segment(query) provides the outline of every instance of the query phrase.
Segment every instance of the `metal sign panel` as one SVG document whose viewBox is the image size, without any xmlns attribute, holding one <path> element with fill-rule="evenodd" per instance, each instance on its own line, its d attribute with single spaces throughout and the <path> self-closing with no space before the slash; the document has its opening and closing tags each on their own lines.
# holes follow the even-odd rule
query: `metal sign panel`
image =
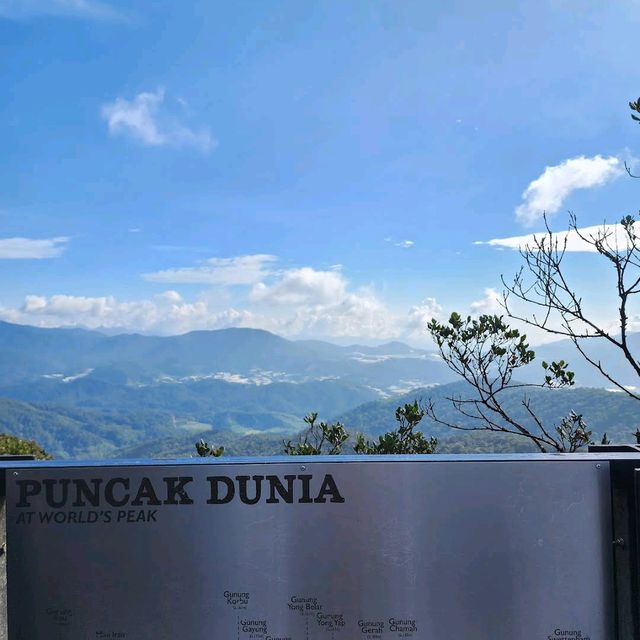
<svg viewBox="0 0 640 640">
<path fill-rule="evenodd" d="M 608 640 L 613 637 L 611 544 L 608 465 L 588 461 L 482 462 L 442 462 L 432 461 L 248 463 L 21 469 L 8 472 L 9 623 L 11 640 L 353 640 L 475 640 Z"/>
</svg>

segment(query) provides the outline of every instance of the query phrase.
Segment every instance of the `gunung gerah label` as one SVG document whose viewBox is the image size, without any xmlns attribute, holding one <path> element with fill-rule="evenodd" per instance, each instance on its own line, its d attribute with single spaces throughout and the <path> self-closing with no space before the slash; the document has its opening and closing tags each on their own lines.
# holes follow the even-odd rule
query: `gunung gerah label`
<svg viewBox="0 0 640 640">
<path fill-rule="evenodd" d="M 386 628 L 386 624 L 384 620 L 363 620 L 361 619 L 357 622 L 359 631 L 367 637 L 376 640 L 381 637 Z"/>
<path fill-rule="evenodd" d="M 420 640 L 483 637 L 529 640 L 607 639 L 612 637 L 610 526 L 608 475 L 580 462 L 507 464 L 434 462 L 292 462 L 283 463 L 54 467 L 22 469 L 7 474 L 8 581 L 10 640 L 82 640 L 96 638 L 209 640 L 213 637 L 240 640 L 329 640 L 355 638 Z"/>
</svg>

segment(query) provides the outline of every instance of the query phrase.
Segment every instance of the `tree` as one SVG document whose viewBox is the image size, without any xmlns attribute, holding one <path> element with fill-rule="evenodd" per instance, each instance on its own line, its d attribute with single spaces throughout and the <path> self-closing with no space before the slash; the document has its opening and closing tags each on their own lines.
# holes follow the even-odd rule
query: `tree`
<svg viewBox="0 0 640 640">
<path fill-rule="evenodd" d="M 32 455 L 39 460 L 51 460 L 52 456 L 45 451 L 38 443 L 33 440 L 22 439 L 12 435 L 6 434 L 0 434 L 0 455 Z"/>
<path fill-rule="evenodd" d="M 300 436 L 298 442 L 294 443 L 290 440 L 284 443 L 284 453 L 287 455 L 337 455 L 341 453 L 344 443 L 348 440 L 349 436 L 344 426 L 339 422 L 331 424 L 322 421 L 318 424 L 316 424 L 318 413 L 311 413 L 304 417 L 304 422 L 309 426 Z"/>
<path fill-rule="evenodd" d="M 396 409 L 395 417 L 399 427 L 380 436 L 376 440 L 370 441 L 362 434 L 355 434 L 353 450 L 356 454 L 428 454 L 436 452 L 437 441 L 434 437 L 428 439 L 416 428 L 426 414 L 416 401 Z M 303 419 L 309 426 L 296 443 L 289 441 L 285 442 L 285 454 L 290 455 L 334 455 L 342 453 L 345 445 L 351 436 L 340 422 L 332 424 L 321 422 L 316 425 L 317 413 L 311 413 Z"/>
<path fill-rule="evenodd" d="M 595 340 L 604 341 L 621 354 L 633 373 L 640 377 L 640 362 L 632 352 L 629 341 L 629 309 L 640 290 L 640 238 L 636 232 L 636 217 L 629 215 L 623 217 L 618 225 L 603 225 L 595 230 L 584 231 L 579 228 L 575 216 L 571 214 L 567 233 L 560 235 L 553 233 L 544 215 L 545 233 L 534 234 L 532 242 L 519 250 L 524 263 L 511 282 L 501 277 L 504 288 L 502 305 L 509 318 L 571 341 L 580 355 L 620 391 L 640 401 L 640 394 L 614 377 L 607 365 L 590 353 L 588 344 Z M 564 361 L 542 364 L 545 376 L 540 384 L 513 383 L 512 376 L 518 368 L 532 363 L 536 356 L 523 335 L 503 321 L 503 316 L 482 316 L 476 320 L 462 318 L 454 312 L 446 325 L 434 320 L 427 326 L 446 364 L 468 383 L 473 394 L 472 398 L 452 397 L 448 399 L 466 420 L 465 425 L 450 423 L 439 418 L 433 403 L 429 403 L 427 413 L 433 419 L 456 429 L 498 431 L 529 438 L 540 450 L 575 451 L 590 442 L 591 434 L 580 415 L 572 412 L 554 426 L 545 425 L 532 408 L 526 393 L 526 388 L 537 387 L 561 388 L 574 385 L 574 375 Z M 612 270 L 617 301 L 616 310 L 617 321 L 614 330 L 598 321 L 572 283 L 565 265 L 569 240 L 580 242 L 605 261 Z M 504 409 L 501 399 L 509 389 L 523 389 L 522 403 L 529 421 L 516 419 Z M 640 124 L 640 99 L 629 103 L 632 119 Z M 519 311 L 522 303 L 528 312 Z M 628 174 L 635 177 L 625 163 Z M 640 430 L 636 436 L 640 443 Z"/>
<path fill-rule="evenodd" d="M 640 114 L 640 97 L 635 101 L 631 101 L 629 102 L 629 106 L 631 110 L 636 112 L 636 113 Z M 632 119 L 639 123 L 640 123 L 640 117 L 634 113 L 631 114 Z"/>
<path fill-rule="evenodd" d="M 632 119 L 640 124 L 640 117 L 636 113 L 640 114 L 640 97 L 635 101 L 630 101 L 629 106 L 632 111 L 631 116 Z M 633 174 L 627 162 L 625 160 L 625 168 L 627 172 L 631 177 L 636 178 L 640 178 L 640 176 Z"/>
<path fill-rule="evenodd" d="M 511 327 L 499 315 L 483 315 L 476 319 L 469 316 L 464 319 L 455 311 L 445 324 L 433 319 L 427 326 L 447 366 L 469 384 L 470 396 L 451 396 L 447 398 L 464 419 L 463 423 L 449 421 L 440 417 L 432 400 L 428 401 L 425 412 L 435 422 L 457 430 L 470 431 L 490 431 L 511 434 L 529 439 L 542 452 L 550 451 L 573 452 L 590 442 L 591 435 L 581 415 L 571 412 L 556 425 L 545 425 L 532 407 L 526 391 L 533 388 L 562 388 L 574 385 L 574 374 L 564 361 L 548 363 L 542 361 L 543 381 L 537 384 L 528 384 L 512 381 L 516 370 L 535 361 L 535 353 L 519 330 Z M 515 419 L 504 407 L 502 400 L 506 392 L 514 389 L 523 391 L 522 404 L 528 420 Z"/>
<path fill-rule="evenodd" d="M 307 427 L 298 437 L 297 441 L 288 440 L 283 443 L 285 454 L 293 456 L 304 455 L 338 455 L 344 452 L 349 440 L 353 441 L 353 451 L 358 454 L 428 454 L 435 453 L 438 444 L 435 438 L 427 438 L 417 428 L 425 414 L 425 410 L 416 401 L 396 408 L 395 417 L 399 427 L 380 436 L 376 440 L 370 441 L 362 434 L 355 434 L 354 439 L 341 422 L 330 423 L 318 420 L 317 412 L 311 413 L 304 417 Z M 212 456 L 219 457 L 224 451 L 224 447 L 215 447 L 201 440 L 196 445 L 197 454 L 202 457 Z"/>
<path fill-rule="evenodd" d="M 219 457 L 223 455 L 224 451 L 224 446 L 215 447 L 215 445 L 211 445 L 202 439 L 195 444 L 197 455 L 200 457 Z"/>
<path fill-rule="evenodd" d="M 366 440 L 363 434 L 357 434 L 353 451 L 358 454 L 430 454 L 435 453 L 438 442 L 436 438 L 431 437 L 427 439 L 421 431 L 417 431 L 416 428 L 426 414 L 425 409 L 418 404 L 417 400 L 396 409 L 395 418 L 399 425 L 397 429 L 386 433 L 380 436 L 377 441 Z"/>
</svg>

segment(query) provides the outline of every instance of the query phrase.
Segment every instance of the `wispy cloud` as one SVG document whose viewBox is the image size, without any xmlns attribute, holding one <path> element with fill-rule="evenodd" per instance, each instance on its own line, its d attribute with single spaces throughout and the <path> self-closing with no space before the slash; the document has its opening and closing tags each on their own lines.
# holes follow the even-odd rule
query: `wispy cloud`
<svg viewBox="0 0 640 640">
<path fill-rule="evenodd" d="M 582 237 L 588 238 L 594 238 L 603 234 L 607 234 L 610 246 L 625 250 L 628 246 L 628 235 L 620 224 L 606 224 L 579 228 L 579 233 L 574 230 L 565 231 L 553 233 L 554 240 L 558 242 L 558 246 L 568 252 L 584 252 L 593 253 L 598 252 L 592 242 L 585 241 Z M 535 247 L 536 240 L 540 241 L 548 235 L 545 231 L 526 235 L 480 241 L 475 241 L 476 245 L 487 245 L 499 248 L 506 248 L 516 250 L 522 250 Z"/>
<path fill-rule="evenodd" d="M 155 244 L 151 245 L 151 249 L 155 251 L 166 252 L 188 252 L 189 254 L 198 253 L 208 253 L 211 251 L 210 247 L 202 246 L 187 245 L 169 244 Z"/>
<path fill-rule="evenodd" d="M 415 242 L 411 240 L 406 240 L 396 241 L 391 237 L 385 237 L 383 242 L 392 243 L 394 246 L 405 249 L 408 249 L 414 246 Z"/>
<path fill-rule="evenodd" d="M 203 153 L 207 153 L 215 147 L 216 143 L 208 128 L 192 129 L 182 123 L 163 106 L 165 102 L 165 93 L 163 89 L 159 89 L 155 92 L 144 92 L 137 95 L 131 100 L 119 97 L 113 102 L 102 105 L 101 115 L 108 123 L 109 132 L 112 136 L 125 135 L 146 146 L 161 146 L 194 148 Z"/>
<path fill-rule="evenodd" d="M 8 238 L 0 239 L 0 259 L 39 259 L 54 258 L 60 256 L 64 251 L 69 238 L 65 237 L 58 237 L 46 239 L 35 239 L 19 237 Z"/>
<path fill-rule="evenodd" d="M 42 16 L 67 17 L 94 20 L 122 20 L 126 18 L 122 12 L 109 4 L 96 0 L 0 0 L 0 18 L 5 18 L 18 20 Z"/>
<path fill-rule="evenodd" d="M 559 211 L 566 199 L 576 190 L 601 186 L 623 174 L 620 160 L 616 157 L 604 157 L 597 155 L 592 157 L 581 156 L 569 159 L 557 165 L 547 166 L 542 174 L 535 180 L 530 183 L 522 195 L 523 203 L 516 208 L 515 213 L 518 220 L 526 226 L 531 226 L 540 221 L 544 214 L 551 215 Z"/>
<path fill-rule="evenodd" d="M 256 254 L 226 258 L 211 258 L 205 261 L 201 266 L 191 267 L 174 268 L 151 273 L 142 274 L 144 279 L 155 282 L 193 284 L 203 284 L 229 286 L 236 285 L 252 285 L 262 280 L 271 273 L 270 265 L 277 261 L 277 257 L 269 254 Z"/>
</svg>

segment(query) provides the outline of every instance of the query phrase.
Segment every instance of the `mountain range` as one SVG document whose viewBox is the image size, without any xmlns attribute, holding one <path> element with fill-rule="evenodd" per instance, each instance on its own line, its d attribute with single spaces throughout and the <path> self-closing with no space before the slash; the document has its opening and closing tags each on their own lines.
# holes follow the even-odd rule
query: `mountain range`
<svg viewBox="0 0 640 640">
<path fill-rule="evenodd" d="M 393 391 L 397 385 L 412 385 L 442 383 L 453 379 L 435 353 L 394 342 L 374 347 L 357 345 L 344 347 L 321 341 L 290 341 L 263 330 L 245 329 L 228 329 L 213 331 L 196 331 L 177 336 L 161 337 L 132 334 L 108 336 L 96 331 L 76 329 L 45 329 L 0 322 L 0 383 L 4 387 L 13 383 L 41 381 L 43 377 L 69 382 L 79 377 L 89 377 L 116 383 L 135 385 L 165 382 L 181 383 L 205 379 L 216 379 L 239 383 L 302 382 L 311 380 L 338 379 L 359 385 Z"/>
<path fill-rule="evenodd" d="M 206 436 L 235 453 L 279 453 L 284 436 L 301 430 L 304 415 L 315 410 L 324 418 L 338 418 L 351 428 L 374 436 L 393 427 L 395 406 L 415 398 L 435 398 L 446 418 L 456 418 L 443 397 L 459 391 L 457 380 L 437 353 L 395 342 L 374 346 L 342 346 L 313 340 L 291 341 L 265 331 L 246 329 L 199 331 L 177 336 L 163 337 L 129 334 L 111 335 L 80 329 L 45 329 L 0 322 L 0 431 L 34 439 L 57 457 L 97 457 L 131 455 L 168 455 L 191 451 L 194 440 Z M 572 343 L 562 340 L 536 349 L 540 359 L 569 361 L 579 385 L 598 387 L 532 393 L 532 401 L 547 420 L 557 420 L 572 409 L 584 414 L 595 432 L 626 438 L 634 429 L 635 400 L 603 389 L 612 386 L 585 362 L 577 358 Z M 425 424 L 425 429 L 443 439 L 452 437 L 464 451 L 471 446 L 485 450 L 484 434 L 458 434 L 433 424 Z M 596 344 L 593 352 L 627 385 L 635 382 L 619 355 Z M 518 372 L 523 381 L 540 380 L 539 363 Z M 507 399 L 513 412 L 523 412 L 517 393 Z M 632 346 L 640 347 L 640 336 L 631 335 Z"/>
</svg>

